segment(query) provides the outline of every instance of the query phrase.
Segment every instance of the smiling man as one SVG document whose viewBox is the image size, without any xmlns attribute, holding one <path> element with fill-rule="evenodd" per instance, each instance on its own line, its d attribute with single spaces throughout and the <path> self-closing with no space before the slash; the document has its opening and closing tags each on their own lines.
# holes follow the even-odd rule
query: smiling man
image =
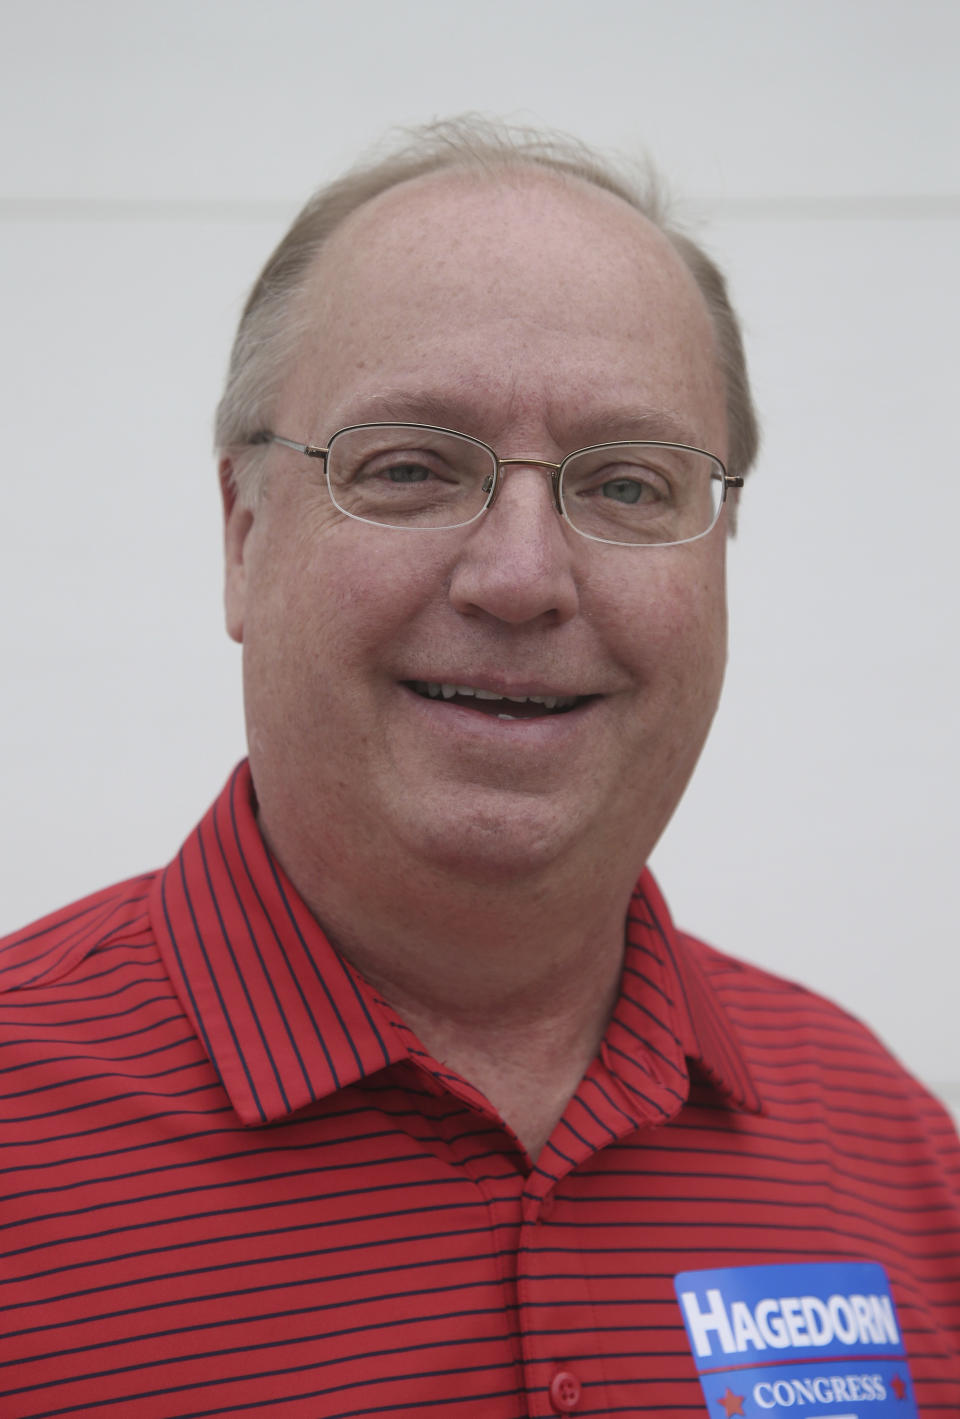
<svg viewBox="0 0 960 1419">
<path fill-rule="evenodd" d="M 139 1419 L 259 1412 L 290 1416 L 445 1413 L 496 1419 L 556 1413 L 784 1413 L 806 1393 L 864 1400 L 870 1415 L 957 1412 L 957 1143 L 942 1112 L 861 1026 L 825 1002 L 679 934 L 643 865 L 686 787 L 718 704 L 725 658 L 724 540 L 757 441 L 737 328 L 717 270 L 641 195 L 577 147 L 463 124 L 437 130 L 314 197 L 267 265 L 245 311 L 217 424 L 226 531 L 227 628 L 243 649 L 249 757 L 169 868 L 95 895 L 13 937 L 3 948 L 7 1228 L 4 1414 L 135 1413 Z"/>
</svg>

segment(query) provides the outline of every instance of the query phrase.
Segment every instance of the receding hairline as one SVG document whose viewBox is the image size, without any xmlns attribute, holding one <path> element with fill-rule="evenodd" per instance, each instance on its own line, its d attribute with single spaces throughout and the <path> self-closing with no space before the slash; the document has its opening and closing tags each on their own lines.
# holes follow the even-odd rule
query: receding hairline
<svg viewBox="0 0 960 1419">
<path fill-rule="evenodd" d="M 391 207 L 444 188 L 468 192 L 486 187 L 539 188 L 567 193 L 575 200 L 578 194 L 612 205 L 630 225 L 635 225 L 638 248 L 647 243 L 653 255 L 663 255 L 697 299 L 716 340 L 716 325 L 701 286 L 667 230 L 633 202 L 611 188 L 600 186 L 577 173 L 547 169 L 528 160 L 492 168 L 468 163 L 452 165 L 407 178 L 377 192 L 351 210 L 327 234 L 304 265 L 297 290 L 290 295 L 291 311 L 300 302 L 310 302 L 315 281 L 323 282 L 325 257 L 336 259 L 337 250 L 357 236 L 358 245 L 369 237 L 365 228 L 381 206 L 389 212 Z M 305 318 L 313 307 L 301 312 Z M 601 214 L 591 213 L 594 220 Z"/>
<path fill-rule="evenodd" d="M 318 257 L 331 238 L 379 199 L 426 178 L 457 177 L 479 183 L 485 179 L 501 183 L 547 178 L 615 197 L 663 241 L 697 288 L 707 311 L 726 388 L 731 472 L 746 473 L 756 454 L 758 435 L 739 325 L 722 272 L 675 218 L 662 179 L 648 160 L 610 159 L 569 135 L 525 128 L 468 115 L 403 133 L 404 145 L 375 153 L 314 194 L 288 229 L 252 288 L 240 322 L 216 422 L 216 447 L 231 454 L 236 485 L 246 498 L 256 493 L 266 449 L 249 449 L 249 440 L 268 425 L 272 406 L 306 328 L 305 294 Z"/>
<path fill-rule="evenodd" d="M 659 197 L 651 212 L 628 189 L 595 181 L 587 174 L 560 167 L 548 167 L 525 155 L 519 154 L 495 164 L 463 160 L 403 177 L 373 192 L 342 215 L 329 229 L 317 248 L 318 252 L 337 235 L 378 205 L 386 205 L 412 192 L 446 186 L 468 188 L 540 186 L 596 195 L 639 219 L 673 248 L 669 230 L 661 220 Z"/>
<path fill-rule="evenodd" d="M 487 121 L 471 114 L 461 118 L 429 124 L 418 130 L 399 130 L 408 139 L 406 146 L 361 160 L 339 177 L 313 194 L 298 214 L 255 281 L 242 312 L 240 327 L 264 300 L 281 285 L 289 292 L 297 273 L 302 281 L 322 249 L 354 218 L 389 195 L 429 179 L 454 178 L 510 184 L 511 179 L 550 179 L 607 194 L 641 217 L 671 245 L 686 266 L 682 232 L 673 225 L 663 179 L 648 160 L 614 164 L 571 135 Z M 311 236 L 298 241 L 301 232 L 312 227 Z"/>
</svg>

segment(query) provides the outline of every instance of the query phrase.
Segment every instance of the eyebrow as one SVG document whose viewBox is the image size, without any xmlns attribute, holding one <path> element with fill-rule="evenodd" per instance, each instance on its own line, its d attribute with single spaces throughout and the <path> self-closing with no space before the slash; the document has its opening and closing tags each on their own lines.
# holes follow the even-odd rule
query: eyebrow
<svg viewBox="0 0 960 1419">
<path fill-rule="evenodd" d="M 410 391 L 396 390 L 366 397 L 348 406 L 351 422 L 372 422 L 393 421 L 422 423 L 461 431 L 478 437 L 477 428 L 483 424 L 477 404 L 468 398 L 463 398 L 454 393 L 439 396 L 426 391 Z"/>
<path fill-rule="evenodd" d="M 611 441 L 633 440 L 674 442 L 700 446 L 701 438 L 687 421 L 671 409 L 611 406 L 580 417 L 565 415 L 567 437 L 559 437 L 560 430 L 552 430 L 558 444 L 570 449 Z M 487 441 L 486 423 L 477 403 L 453 393 L 438 395 L 425 391 L 397 391 L 367 397 L 349 406 L 349 422 L 416 422 L 458 431 Z"/>
</svg>

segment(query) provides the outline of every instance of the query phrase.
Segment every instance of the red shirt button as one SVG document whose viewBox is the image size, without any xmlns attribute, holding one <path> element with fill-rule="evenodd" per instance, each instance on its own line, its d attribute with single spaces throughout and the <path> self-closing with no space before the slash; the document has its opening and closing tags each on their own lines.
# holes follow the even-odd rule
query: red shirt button
<svg viewBox="0 0 960 1419">
<path fill-rule="evenodd" d="M 567 1413 L 576 1409 L 580 1401 L 582 1391 L 580 1381 L 570 1372 L 565 1370 L 557 1372 L 552 1381 L 550 1387 L 550 1399 L 555 1410 L 560 1413 Z"/>
</svg>

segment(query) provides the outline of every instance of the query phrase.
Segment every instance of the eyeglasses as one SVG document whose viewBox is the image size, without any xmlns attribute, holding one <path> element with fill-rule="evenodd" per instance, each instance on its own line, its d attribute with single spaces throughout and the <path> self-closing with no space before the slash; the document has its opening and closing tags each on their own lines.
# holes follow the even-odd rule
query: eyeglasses
<svg viewBox="0 0 960 1419">
<path fill-rule="evenodd" d="M 525 456 L 501 459 L 490 446 L 468 435 L 430 425 L 370 423 L 341 428 L 324 447 L 299 443 L 266 430 L 252 437 L 250 444 L 279 444 L 323 462 L 330 498 L 341 512 L 354 519 L 399 530 L 437 530 L 464 527 L 479 518 L 496 500 L 506 468 L 519 466 L 549 471 L 555 508 L 579 534 L 592 540 L 620 545 L 676 545 L 706 536 L 717 522 L 729 488 L 742 487 L 743 477 L 728 474 L 719 459 L 704 451 L 680 443 L 619 441 L 579 449 L 557 463 Z"/>
</svg>

